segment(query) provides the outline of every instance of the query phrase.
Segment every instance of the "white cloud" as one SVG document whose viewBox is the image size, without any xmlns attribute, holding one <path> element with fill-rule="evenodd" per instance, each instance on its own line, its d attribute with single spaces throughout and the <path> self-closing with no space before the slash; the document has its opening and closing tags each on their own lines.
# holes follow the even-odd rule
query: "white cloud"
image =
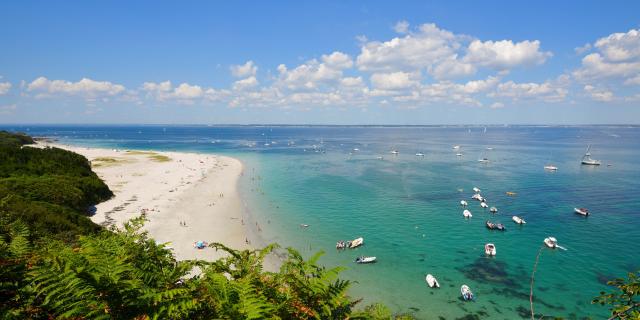
<svg viewBox="0 0 640 320">
<path fill-rule="evenodd" d="M 592 46 L 590 43 L 586 43 L 586 44 L 580 47 L 573 48 L 575 49 L 573 50 L 577 53 L 575 54 L 581 55 L 591 50 Z"/>
<path fill-rule="evenodd" d="M 494 97 L 509 98 L 515 101 L 522 100 L 540 99 L 546 102 L 558 102 L 564 100 L 568 93 L 568 90 L 560 85 L 551 81 L 547 81 L 543 83 L 516 83 L 512 81 L 509 81 L 504 83 L 500 83 L 497 87 L 495 92 L 490 94 L 489 96 Z"/>
<path fill-rule="evenodd" d="M 488 67 L 499 70 L 508 69 L 522 65 L 538 65 L 544 63 L 546 59 L 553 55 L 549 52 L 540 52 L 540 43 L 538 40 L 532 41 L 524 41 L 516 43 L 510 40 L 492 41 L 487 41 L 483 42 L 478 40 L 473 40 L 470 44 L 467 50 L 467 54 L 463 60 L 475 64 Z"/>
<path fill-rule="evenodd" d="M 56 95 L 79 96 L 89 99 L 94 98 L 114 96 L 125 92 L 125 87 L 119 84 L 115 84 L 107 81 L 96 81 L 88 78 L 84 78 L 77 82 L 72 82 L 64 80 L 50 80 L 44 77 L 39 77 L 27 85 L 27 91 L 38 93 L 36 97 L 48 97 Z"/>
<path fill-rule="evenodd" d="M 496 109 L 503 108 L 505 105 L 503 103 L 499 102 L 496 102 L 490 105 L 491 110 L 492 109 Z"/>
<path fill-rule="evenodd" d="M 393 28 L 394 31 L 398 33 L 403 34 L 407 33 L 409 29 L 409 24 L 407 21 L 403 20 L 402 21 L 398 21 Z"/>
<path fill-rule="evenodd" d="M 576 78 L 584 82 L 592 82 L 598 80 L 608 79 L 621 81 L 631 85 L 636 84 L 636 77 L 640 77 L 640 30 L 632 29 L 626 33 L 614 33 L 606 37 L 598 39 L 593 46 L 596 52 L 589 54 L 582 59 L 582 66 L 573 73 Z"/>
<path fill-rule="evenodd" d="M 0 82 L 0 95 L 3 95 L 7 94 L 12 86 L 13 85 L 9 82 Z"/>
<path fill-rule="evenodd" d="M 234 90 L 241 90 L 249 88 L 255 87 L 259 84 L 258 83 L 257 79 L 253 76 L 240 80 L 234 82 L 233 87 Z"/>
<path fill-rule="evenodd" d="M 146 92 L 148 98 L 153 98 L 160 101 L 176 100 L 181 103 L 189 104 L 193 103 L 193 100 L 204 98 L 209 89 L 204 89 L 200 86 L 186 83 L 182 83 L 175 88 L 170 81 L 165 81 L 160 83 L 148 82 L 143 83 L 142 90 Z"/>
<path fill-rule="evenodd" d="M 251 59 L 244 64 L 242 65 L 234 65 L 230 67 L 231 72 L 233 76 L 240 78 L 243 78 L 256 75 L 258 68 Z"/>
<path fill-rule="evenodd" d="M 203 89 L 199 86 L 195 85 L 191 85 L 186 83 L 183 83 L 174 89 L 174 94 L 177 99 L 191 99 L 200 98 L 202 97 L 204 93 Z"/>
<path fill-rule="evenodd" d="M 347 69 L 353 67 L 353 62 L 350 56 L 338 51 L 336 51 L 329 55 L 323 55 L 322 58 L 323 63 L 329 67 L 338 70 Z"/>
<path fill-rule="evenodd" d="M 0 114 L 8 115 L 9 114 L 13 114 L 17 108 L 17 105 L 15 104 L 11 104 L 9 105 L 0 105 Z"/>
<path fill-rule="evenodd" d="M 599 88 L 595 88 L 594 86 L 590 85 L 586 85 L 585 87 L 584 85 L 584 90 L 593 100 L 603 102 L 609 102 L 613 100 L 614 98 L 613 92 L 605 89 Z"/>
<path fill-rule="evenodd" d="M 404 72 L 395 72 L 393 73 L 376 73 L 372 74 L 370 80 L 372 84 L 373 88 L 377 89 L 388 90 L 399 90 L 406 89 L 417 86 L 419 83 L 417 74 L 408 73 Z"/>
</svg>

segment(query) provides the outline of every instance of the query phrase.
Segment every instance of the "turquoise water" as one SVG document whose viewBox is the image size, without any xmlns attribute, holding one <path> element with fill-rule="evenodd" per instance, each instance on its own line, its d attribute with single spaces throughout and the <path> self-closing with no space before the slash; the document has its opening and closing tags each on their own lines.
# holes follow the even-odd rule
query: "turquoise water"
<svg viewBox="0 0 640 320">
<path fill-rule="evenodd" d="M 483 127 L 208 127 L 33 126 L 8 128 L 55 137 L 70 143 L 114 147 L 225 153 L 240 158 L 246 165 L 241 187 L 252 216 L 262 229 L 254 241 L 273 242 L 295 247 L 306 255 L 324 250 L 323 264 L 348 266 L 342 277 L 355 281 L 351 295 L 365 298 L 363 304 L 381 300 L 397 311 L 411 312 L 421 319 L 453 319 L 470 314 L 493 319 L 529 318 L 529 281 L 534 262 L 545 237 L 554 235 L 566 250 L 542 249 L 534 287 L 534 306 L 537 313 L 568 318 L 602 318 L 608 314 L 606 308 L 589 304 L 591 299 L 607 287 L 604 282 L 640 268 L 640 257 L 638 253 L 640 201 L 635 195 L 640 189 L 640 127 L 488 127 L 485 133 Z M 360 237 L 365 237 L 365 245 L 358 249 L 338 252 L 334 249 L 336 240 Z M 480 187 L 490 206 L 498 206 L 499 214 L 490 214 L 470 198 L 474 186 Z M 604 161 L 601 167 L 580 166 L 579 161 L 588 143 L 593 145 L 593 157 Z M 461 284 L 468 284 L 476 295 L 476 302 L 464 303 L 458 297 Z M 359 255 L 374 255 L 379 262 L 371 265 L 355 265 L 352 260 Z M 506 224 L 507 232 L 489 231 L 484 226 L 486 219 Z M 427 273 L 435 274 L 442 287 L 436 291 L 427 287 L 424 278 Z M 464 220 L 459 200 L 468 200 L 474 218 Z M 485 258 L 483 247 L 489 241 L 497 246 L 497 257 Z M 593 214 L 586 218 L 573 213 L 573 207 L 588 207 Z M 528 223 L 520 227 L 510 220 L 513 213 L 523 217 Z M 543 166 L 549 163 L 559 166 L 558 172 L 544 172 Z M 463 157 L 457 157 L 452 145 L 460 145 Z M 491 159 L 486 165 L 477 161 L 482 156 Z M 401 152 L 396 157 L 389 153 L 392 148 Z M 515 197 L 506 196 L 505 191 L 517 192 Z M 425 153 L 426 157 L 415 157 L 416 152 Z M 309 228 L 299 228 L 301 223 L 310 224 Z"/>
</svg>

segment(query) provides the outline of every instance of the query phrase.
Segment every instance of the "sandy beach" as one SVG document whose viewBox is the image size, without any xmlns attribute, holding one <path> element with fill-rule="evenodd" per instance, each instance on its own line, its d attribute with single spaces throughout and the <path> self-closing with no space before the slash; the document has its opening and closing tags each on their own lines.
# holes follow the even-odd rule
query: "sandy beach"
<svg viewBox="0 0 640 320">
<path fill-rule="evenodd" d="M 144 227 L 157 242 L 169 242 L 178 260 L 194 259 L 215 260 L 223 254 L 211 248 L 200 249 L 193 248 L 195 241 L 220 242 L 232 248 L 241 249 L 250 248 L 246 242 L 247 232 L 243 218 L 243 208 L 237 186 L 239 178 L 243 173 L 243 165 L 239 160 L 225 156 L 189 153 L 123 150 L 79 147 L 59 144 L 40 143 L 41 146 L 52 146 L 72 151 L 84 156 L 91 161 L 93 169 L 115 194 L 113 198 L 97 205 L 91 219 L 96 223 L 106 226 L 118 226 L 146 211 L 148 221 Z"/>
</svg>

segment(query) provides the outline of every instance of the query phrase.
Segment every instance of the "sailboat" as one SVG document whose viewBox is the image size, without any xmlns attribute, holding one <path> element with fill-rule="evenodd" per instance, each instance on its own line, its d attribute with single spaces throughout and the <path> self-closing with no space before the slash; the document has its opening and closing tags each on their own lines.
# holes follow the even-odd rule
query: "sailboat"
<svg viewBox="0 0 640 320">
<path fill-rule="evenodd" d="M 593 159 L 592 160 L 590 151 L 591 145 L 588 145 L 587 151 L 586 152 L 582 159 L 581 164 L 584 165 L 599 165 L 602 163 L 598 160 Z"/>
</svg>

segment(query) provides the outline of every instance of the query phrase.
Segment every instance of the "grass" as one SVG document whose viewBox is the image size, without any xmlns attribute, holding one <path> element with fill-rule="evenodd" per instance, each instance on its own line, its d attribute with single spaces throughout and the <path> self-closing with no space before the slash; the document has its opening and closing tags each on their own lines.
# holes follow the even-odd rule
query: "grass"
<svg viewBox="0 0 640 320">
<path fill-rule="evenodd" d="M 147 155 L 149 159 L 150 159 L 155 162 L 168 162 L 172 160 L 169 156 L 161 155 L 155 152 L 149 151 L 128 150 L 126 153 L 128 155 Z"/>
<path fill-rule="evenodd" d="M 158 162 L 166 162 L 171 161 L 171 158 L 167 156 L 156 154 L 154 155 L 149 155 L 151 156 L 147 157 L 153 161 Z"/>
<path fill-rule="evenodd" d="M 91 166 L 96 168 L 101 167 L 107 167 L 119 165 L 132 162 L 131 160 L 112 157 L 97 157 L 91 161 Z"/>
</svg>

